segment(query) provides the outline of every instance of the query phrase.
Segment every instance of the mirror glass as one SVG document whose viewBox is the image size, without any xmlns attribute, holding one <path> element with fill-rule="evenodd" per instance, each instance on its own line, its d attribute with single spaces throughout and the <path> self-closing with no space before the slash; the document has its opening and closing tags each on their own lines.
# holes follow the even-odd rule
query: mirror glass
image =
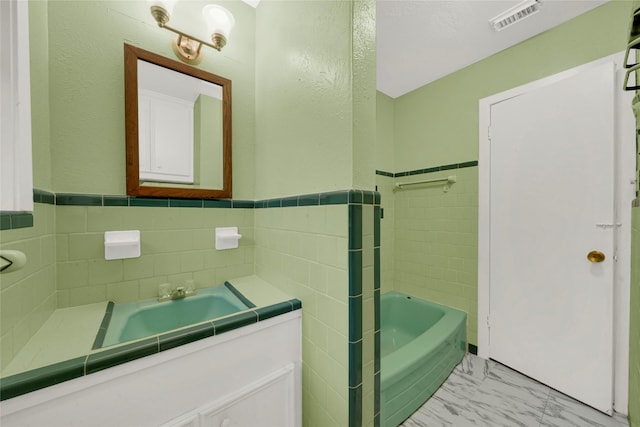
<svg viewBox="0 0 640 427">
<path fill-rule="evenodd" d="M 125 100 L 127 140 L 127 194 L 137 196 L 192 198 L 231 198 L 231 81 L 227 79 L 129 45 L 125 45 Z"/>
</svg>

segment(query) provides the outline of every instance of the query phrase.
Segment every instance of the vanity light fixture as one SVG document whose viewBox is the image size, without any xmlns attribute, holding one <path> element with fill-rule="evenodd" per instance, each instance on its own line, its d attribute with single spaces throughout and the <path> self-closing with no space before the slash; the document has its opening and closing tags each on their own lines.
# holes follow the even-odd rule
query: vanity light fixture
<svg viewBox="0 0 640 427">
<path fill-rule="evenodd" d="M 235 20 L 232 14 L 226 9 L 220 5 L 209 4 L 203 7 L 202 12 L 203 17 L 211 34 L 211 42 L 207 42 L 167 25 L 174 7 L 177 0 L 147 0 L 150 4 L 150 11 L 158 26 L 173 32 L 178 35 L 173 45 L 174 52 L 183 61 L 191 64 L 195 64 L 201 62 L 201 49 L 203 44 L 219 51 L 226 45 L 230 32 L 234 25 Z"/>
<path fill-rule="evenodd" d="M 495 31 L 500 31 L 540 11 L 541 4 L 541 0 L 524 0 L 511 8 L 489 20 L 490 24 Z"/>
</svg>

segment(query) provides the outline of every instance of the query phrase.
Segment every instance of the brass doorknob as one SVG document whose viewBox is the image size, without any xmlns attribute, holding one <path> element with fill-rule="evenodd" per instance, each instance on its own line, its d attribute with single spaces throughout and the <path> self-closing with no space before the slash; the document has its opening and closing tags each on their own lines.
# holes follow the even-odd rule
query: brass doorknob
<svg viewBox="0 0 640 427">
<path fill-rule="evenodd" d="M 594 251 L 589 252 L 587 255 L 587 259 L 591 262 L 596 263 L 602 262 L 606 259 L 605 254 L 599 251 L 594 250 Z"/>
</svg>

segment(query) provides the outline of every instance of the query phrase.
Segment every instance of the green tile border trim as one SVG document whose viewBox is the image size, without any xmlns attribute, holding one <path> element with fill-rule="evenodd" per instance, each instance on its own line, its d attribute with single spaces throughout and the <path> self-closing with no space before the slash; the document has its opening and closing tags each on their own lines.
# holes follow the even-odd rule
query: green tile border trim
<svg viewBox="0 0 640 427">
<path fill-rule="evenodd" d="M 255 201 L 255 209 L 290 207 L 335 205 L 346 204 L 368 204 L 372 205 L 380 203 L 381 196 L 378 192 L 366 190 L 353 190 L 336 191 L 321 193 L 316 193 L 279 198 L 259 200 Z"/>
<path fill-rule="evenodd" d="M 79 378 L 99 371 L 173 348 L 236 329 L 251 324 L 266 320 L 285 313 L 301 310 L 303 304 L 297 299 L 293 299 L 267 306 L 248 310 L 229 316 L 177 330 L 118 346 L 109 347 L 102 351 L 3 378 L 0 384 L 0 400 L 5 400 L 73 379 Z"/>
<path fill-rule="evenodd" d="M 54 205 L 55 203 L 55 194 L 47 191 L 34 188 L 33 191 L 33 200 L 35 203 L 48 204 Z"/>
<path fill-rule="evenodd" d="M 101 195 L 84 194 L 66 193 L 56 193 L 56 205 L 71 205 L 94 206 L 103 206 L 103 196 Z"/>
<path fill-rule="evenodd" d="M 114 301 L 109 301 L 105 310 L 105 314 L 99 328 L 97 335 L 92 346 L 92 350 L 102 348 L 104 340 L 113 312 L 115 305 Z"/>
<path fill-rule="evenodd" d="M 209 199 L 185 199 L 141 197 L 118 195 L 85 194 L 75 193 L 52 193 L 41 190 L 34 189 L 34 202 L 57 205 L 88 206 L 99 206 L 108 207 L 113 206 L 187 208 L 233 208 L 248 209 L 292 207 L 299 206 L 317 206 L 347 204 L 372 204 L 379 205 L 381 198 L 380 193 L 367 190 L 348 190 L 309 194 L 261 200 Z"/>
<path fill-rule="evenodd" d="M 363 204 L 374 204 L 380 200 L 379 193 L 353 190 L 348 193 L 348 308 L 348 422 L 350 427 L 361 427 L 363 420 L 363 297 L 363 211 Z"/>
<path fill-rule="evenodd" d="M 393 178 L 394 177 L 394 173 L 390 172 L 382 171 L 380 170 L 376 170 L 376 175 L 379 175 Z"/>
<path fill-rule="evenodd" d="M 363 304 L 364 300 L 363 289 L 363 251 L 370 248 L 364 248 L 363 229 L 363 217 L 365 210 L 369 215 L 370 209 L 364 209 L 362 205 L 373 205 L 373 252 L 374 281 L 373 285 L 374 299 L 374 376 L 373 380 L 374 392 L 374 411 L 373 418 L 374 426 L 380 426 L 380 275 L 380 235 L 381 231 L 380 222 L 382 214 L 380 205 L 381 195 L 377 192 L 352 190 L 348 192 L 348 324 L 348 362 L 349 414 L 348 418 L 350 427 L 360 427 L 364 419 L 363 408 L 363 389 L 365 381 L 363 377 Z"/>
<path fill-rule="evenodd" d="M 468 352 L 474 355 L 477 355 L 478 353 L 478 348 L 476 345 L 469 343 L 468 344 Z"/>
<path fill-rule="evenodd" d="M 349 388 L 348 398 L 349 402 L 349 406 L 348 425 L 351 427 L 362 427 L 362 420 L 363 398 L 363 385 L 361 384 L 354 388 L 350 387 Z"/>
<path fill-rule="evenodd" d="M 120 346 L 108 348 L 104 351 L 99 352 L 88 355 L 85 364 L 85 376 L 93 373 L 131 361 L 155 354 L 159 352 L 159 337 L 152 337 Z"/>
<path fill-rule="evenodd" d="M 229 282 L 225 280 L 224 285 L 224 286 L 228 288 L 238 299 L 249 308 L 254 308 L 257 306 L 254 304 L 239 291 Z"/>
<path fill-rule="evenodd" d="M 384 176 L 389 177 L 402 177 L 415 175 L 435 172 L 455 169 L 459 169 L 478 166 L 478 160 L 444 165 L 421 169 L 400 172 L 394 173 L 378 170 L 376 170 L 376 175 Z"/>
<path fill-rule="evenodd" d="M 84 356 L 36 369 L 23 373 L 3 378 L 0 387 L 0 400 L 5 400 L 25 394 L 35 390 L 40 389 L 66 381 L 84 376 L 86 356 Z"/>
<path fill-rule="evenodd" d="M 374 206 L 374 427 L 380 427 L 380 412 L 381 374 L 381 310 L 380 306 L 381 286 L 381 225 L 382 209 L 378 206 Z"/>
<path fill-rule="evenodd" d="M 33 213 L 29 212 L 4 211 L 0 211 L 0 230 L 10 230 L 31 227 L 33 226 Z"/>
</svg>

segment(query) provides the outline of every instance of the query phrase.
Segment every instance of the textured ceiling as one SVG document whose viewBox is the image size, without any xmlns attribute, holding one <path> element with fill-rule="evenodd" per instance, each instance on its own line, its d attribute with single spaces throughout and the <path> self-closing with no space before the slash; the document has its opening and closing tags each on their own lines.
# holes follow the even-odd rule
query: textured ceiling
<svg viewBox="0 0 640 427">
<path fill-rule="evenodd" d="M 499 32 L 495 32 L 488 23 L 490 19 L 517 4 L 518 0 L 377 0 L 376 34 L 377 54 L 377 90 L 395 98 L 545 31 L 605 3 L 610 0 L 541 0 L 542 4 L 539 12 L 518 23 Z M 260 0 L 242 0 L 254 7 L 258 6 Z"/>
<path fill-rule="evenodd" d="M 487 21 L 520 2 L 509 0 L 492 1 L 480 0 L 377 0 L 377 89 L 394 98 L 402 95 L 560 24 L 605 3 L 608 0 L 542 0 L 542 5 L 539 12 L 500 32 L 495 32 Z"/>
</svg>

